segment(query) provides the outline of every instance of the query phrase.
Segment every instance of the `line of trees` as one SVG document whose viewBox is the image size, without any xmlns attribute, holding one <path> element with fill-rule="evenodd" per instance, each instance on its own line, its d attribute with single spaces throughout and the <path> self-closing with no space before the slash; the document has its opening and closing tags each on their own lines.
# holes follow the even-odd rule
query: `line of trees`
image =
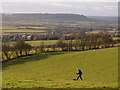
<svg viewBox="0 0 120 90">
<path fill-rule="evenodd" d="M 11 59 L 20 57 L 25 55 L 29 55 L 31 53 L 28 53 L 32 50 L 32 46 L 26 43 L 24 42 L 26 41 L 20 40 L 17 41 L 13 44 L 12 44 L 9 42 L 3 42 L 2 45 L 2 57 L 3 61 L 6 60 L 10 60 Z"/>
<path fill-rule="evenodd" d="M 3 56 L 2 54 L 3 61 L 5 60 L 9 60 L 15 58 L 16 58 L 27 55 L 40 53 L 41 52 L 58 51 L 70 51 L 87 50 L 96 49 L 105 48 L 114 47 L 117 42 L 112 39 L 111 35 L 110 35 L 106 33 L 90 34 L 86 34 L 78 35 L 78 33 L 76 33 L 75 35 L 74 33 L 75 39 L 67 40 L 62 39 L 58 40 L 58 42 L 54 44 L 50 45 L 45 45 L 45 43 L 43 42 L 41 42 L 41 45 L 37 46 L 32 46 L 26 43 L 24 42 L 26 41 L 20 40 L 14 42 L 16 43 L 12 44 L 8 42 L 4 42 L 2 45 L 2 52 Z"/>
<path fill-rule="evenodd" d="M 54 52 L 56 49 L 56 51 L 60 50 L 65 51 L 71 51 L 75 50 L 73 51 L 81 50 L 85 50 L 96 49 L 105 48 L 114 47 L 117 42 L 118 41 L 114 41 L 112 36 L 110 34 L 106 33 L 91 34 L 87 34 L 83 33 L 81 35 L 77 33 L 75 33 L 71 36 L 74 36 L 73 40 L 71 37 L 71 40 L 62 40 L 62 39 L 60 40 L 55 44 L 51 46 L 47 46 L 50 47 L 52 47 Z"/>
</svg>

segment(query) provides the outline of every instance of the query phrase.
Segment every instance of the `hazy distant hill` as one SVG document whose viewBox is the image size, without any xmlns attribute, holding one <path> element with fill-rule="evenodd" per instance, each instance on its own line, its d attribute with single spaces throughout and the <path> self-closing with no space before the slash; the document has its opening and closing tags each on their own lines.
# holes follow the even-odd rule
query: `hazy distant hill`
<svg viewBox="0 0 120 90">
<path fill-rule="evenodd" d="M 84 15 L 72 14 L 3 14 L 2 16 L 2 20 L 5 21 L 91 21 L 93 20 Z"/>
<path fill-rule="evenodd" d="M 118 23 L 118 17 L 116 16 L 90 16 L 87 18 L 94 20 L 92 19 L 97 20 L 100 22 L 105 22 Z"/>
</svg>

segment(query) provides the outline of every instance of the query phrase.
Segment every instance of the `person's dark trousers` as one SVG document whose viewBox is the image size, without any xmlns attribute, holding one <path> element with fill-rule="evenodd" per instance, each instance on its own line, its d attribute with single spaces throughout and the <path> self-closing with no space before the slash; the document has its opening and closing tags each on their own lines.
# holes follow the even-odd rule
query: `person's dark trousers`
<svg viewBox="0 0 120 90">
<path fill-rule="evenodd" d="M 81 80 L 83 80 L 81 73 L 79 76 L 78 74 L 77 81 L 80 77 Z"/>
</svg>

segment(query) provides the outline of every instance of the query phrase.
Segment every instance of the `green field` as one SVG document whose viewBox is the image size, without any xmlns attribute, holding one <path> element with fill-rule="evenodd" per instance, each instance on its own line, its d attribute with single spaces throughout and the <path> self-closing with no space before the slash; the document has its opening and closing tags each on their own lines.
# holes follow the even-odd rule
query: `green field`
<svg viewBox="0 0 120 90">
<path fill-rule="evenodd" d="M 42 44 L 40 43 L 44 43 L 44 45 L 51 45 L 56 43 L 57 42 L 59 41 L 57 40 L 40 40 L 36 41 L 24 41 L 27 43 L 33 46 L 37 46 Z"/>
<path fill-rule="evenodd" d="M 28 28 L 40 29 L 48 29 L 45 27 L 29 27 L 31 26 L 27 27 Z M 25 27 L 18 27 L 21 28 L 27 28 Z"/>
<path fill-rule="evenodd" d="M 30 33 L 34 32 L 32 33 L 39 32 L 47 32 L 43 30 L 21 30 L 17 29 L 15 30 L 3 30 L 3 33 L 8 33 L 6 32 L 12 33 L 16 33 L 14 32 L 19 33 L 17 32 L 21 33 L 23 32 L 26 33 L 32 32 Z"/>
<path fill-rule="evenodd" d="M 41 87 L 50 88 L 109 88 L 117 88 L 118 76 L 118 48 L 108 48 L 106 49 L 101 49 L 85 51 L 62 52 L 55 52 L 38 54 L 36 55 L 23 57 L 16 59 L 15 60 L 3 63 L 3 85 L 2 83 L 3 88 L 18 88 L 16 87 L 27 88 Z M 72 79 L 76 78 L 76 74 L 78 66 L 83 72 L 83 75 L 84 81 L 79 80 L 77 81 L 73 81 Z"/>
<path fill-rule="evenodd" d="M 6 26 L 2 25 L 4 26 L 0 27 L 1 31 L 2 29 L 3 35 L 8 35 L 12 33 L 17 33 L 15 34 L 20 33 L 46 33 L 48 31 L 43 29 L 48 29 L 45 27 L 27 27 L 30 28 L 34 28 L 32 29 L 27 29 L 26 27 L 22 27 L 10 26 Z M 40 30 L 33 30 L 35 29 L 42 29 Z M 20 28 L 21 28 L 21 29 L 20 30 Z M 22 29 L 23 28 L 25 29 Z"/>
<path fill-rule="evenodd" d="M 38 46 L 42 44 L 43 43 L 45 45 L 52 45 L 58 42 L 58 40 L 38 40 L 36 41 L 24 41 L 27 43 L 33 46 Z M 15 43 L 15 41 L 11 41 L 10 44 L 13 45 L 11 44 Z"/>
</svg>

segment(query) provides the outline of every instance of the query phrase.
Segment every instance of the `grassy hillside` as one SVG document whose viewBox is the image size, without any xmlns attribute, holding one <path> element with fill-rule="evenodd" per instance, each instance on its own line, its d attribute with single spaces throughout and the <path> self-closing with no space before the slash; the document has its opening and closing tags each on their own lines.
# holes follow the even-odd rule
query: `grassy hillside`
<svg viewBox="0 0 120 90">
<path fill-rule="evenodd" d="M 19 87 L 26 88 L 40 87 L 55 88 L 99 88 L 97 87 L 105 88 L 110 87 L 114 88 L 117 87 L 118 75 L 117 77 L 118 71 L 118 66 L 117 61 L 118 63 L 117 50 L 118 52 L 117 48 L 109 48 L 107 49 L 102 49 L 86 51 L 72 52 L 62 52 L 56 53 L 54 52 L 50 53 L 38 54 L 36 55 L 23 57 L 9 62 L 3 63 L 3 88 Z M 76 78 L 76 74 L 74 74 L 78 71 L 76 70 L 78 67 L 83 71 L 83 75 L 84 81 L 79 80 L 77 81 L 73 81 L 72 79 Z"/>
</svg>

